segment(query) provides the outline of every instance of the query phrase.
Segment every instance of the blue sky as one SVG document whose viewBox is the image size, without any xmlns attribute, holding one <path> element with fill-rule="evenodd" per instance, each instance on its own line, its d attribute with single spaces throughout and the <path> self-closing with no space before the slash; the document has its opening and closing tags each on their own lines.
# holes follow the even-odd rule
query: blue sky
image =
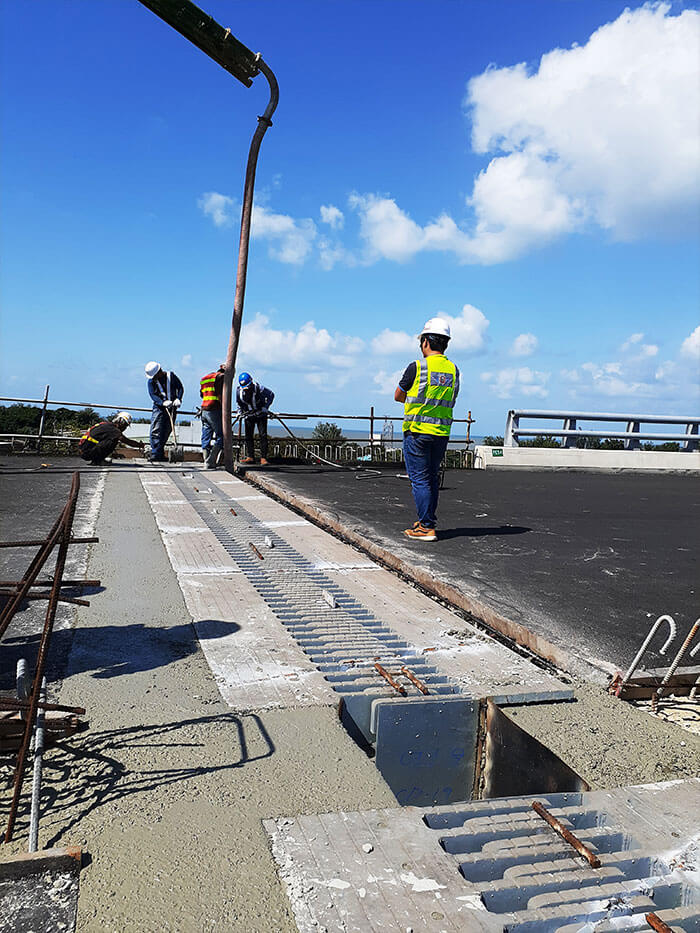
<svg viewBox="0 0 700 933">
<path fill-rule="evenodd" d="M 501 433 L 509 407 L 688 414 L 697 410 L 700 333 L 698 3 L 641 4 L 591 0 L 374 0 L 295 2 L 203 0 L 201 6 L 268 62 L 280 81 L 280 105 L 262 145 L 239 367 L 275 389 L 277 410 L 359 414 L 373 404 L 379 414 L 397 414 L 392 387 L 417 348 L 415 337 L 426 318 L 441 314 L 450 318 L 455 335 L 449 352 L 464 373 L 460 407 L 473 409 L 480 433 Z M 53 398 L 127 405 L 147 404 L 143 364 L 153 358 L 179 373 L 185 384 L 187 408 L 196 403 L 198 378 L 225 357 L 233 297 L 240 197 L 249 142 L 268 95 L 261 75 L 248 90 L 134 0 L 7 0 L 0 8 L 3 104 L 1 325 L 2 395 L 38 397 L 49 382 Z"/>
</svg>

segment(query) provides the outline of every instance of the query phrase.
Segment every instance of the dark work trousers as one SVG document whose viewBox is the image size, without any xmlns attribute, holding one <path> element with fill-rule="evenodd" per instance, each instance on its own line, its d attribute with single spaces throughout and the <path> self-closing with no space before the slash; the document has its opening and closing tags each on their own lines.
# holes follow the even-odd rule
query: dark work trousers
<svg viewBox="0 0 700 933">
<path fill-rule="evenodd" d="M 171 421 L 167 411 L 160 406 L 154 405 L 152 411 L 150 437 L 151 456 L 160 458 L 164 456 L 164 448 L 172 431 Z M 171 409 L 173 421 L 176 416 L 176 412 Z"/>
<path fill-rule="evenodd" d="M 410 432 L 405 434 L 403 443 L 404 459 L 411 484 L 418 517 L 423 527 L 436 528 L 436 515 L 439 493 L 439 476 L 440 464 L 448 445 L 449 436 L 436 436 L 419 433 Z"/>
<path fill-rule="evenodd" d="M 245 417 L 245 436 L 246 456 L 252 459 L 255 455 L 254 439 L 255 429 L 257 425 L 259 437 L 261 454 L 261 459 L 267 459 L 268 446 L 267 423 L 268 419 L 267 415 L 263 415 L 256 417 Z"/>
<path fill-rule="evenodd" d="M 81 458 L 92 464 L 99 464 L 107 457 L 112 455 L 119 443 L 119 438 L 116 439 L 104 440 L 95 444 L 88 440 L 82 445 L 80 445 L 80 454 Z"/>
</svg>

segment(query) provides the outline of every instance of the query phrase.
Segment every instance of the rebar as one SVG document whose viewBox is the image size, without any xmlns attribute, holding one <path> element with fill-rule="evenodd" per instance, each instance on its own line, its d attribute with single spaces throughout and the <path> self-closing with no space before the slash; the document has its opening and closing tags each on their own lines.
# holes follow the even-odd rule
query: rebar
<svg viewBox="0 0 700 933">
<path fill-rule="evenodd" d="M 601 861 L 591 850 L 572 833 L 538 801 L 534 801 L 531 805 L 533 810 L 563 839 L 576 850 L 579 854 L 585 858 L 592 868 L 599 868 L 601 865 Z"/>
<path fill-rule="evenodd" d="M 45 703 L 47 688 L 46 678 L 42 677 L 39 708 L 37 712 L 36 723 L 34 734 L 34 758 L 30 820 L 29 841 L 28 852 L 36 852 L 38 848 L 38 830 L 40 810 L 40 803 L 44 741 L 44 723 L 45 713 L 42 707 Z"/>
<path fill-rule="evenodd" d="M 677 630 L 675 620 L 669 615 L 665 614 L 658 617 L 652 626 L 647 636 L 623 678 L 616 684 L 615 691 L 615 695 L 619 696 L 624 686 L 629 680 L 635 671 L 656 632 L 664 621 L 668 622 L 670 630 L 669 636 L 659 653 L 664 655 L 672 642 L 675 639 Z"/>
<path fill-rule="evenodd" d="M 698 618 L 692 626 L 663 679 L 652 699 L 652 709 L 656 708 L 666 686 L 678 667 L 686 651 L 700 628 L 700 618 Z"/>
<path fill-rule="evenodd" d="M 51 636 L 60 594 L 61 582 L 65 566 L 80 486 L 80 475 L 76 471 L 73 476 L 68 500 L 43 547 L 35 557 L 25 578 L 25 583 L 15 600 L 11 600 L 8 606 L 19 604 L 19 597 L 25 595 L 54 547 L 58 544 L 58 551 L 54 573 L 54 580 L 46 612 L 44 625 L 40 640 L 33 684 L 22 742 L 18 754 L 14 775 L 12 800 L 10 805 L 4 842 L 11 842 L 15 824 L 31 737 L 36 718 Z M 1 635 L 12 617 L 3 611 Z"/>
</svg>

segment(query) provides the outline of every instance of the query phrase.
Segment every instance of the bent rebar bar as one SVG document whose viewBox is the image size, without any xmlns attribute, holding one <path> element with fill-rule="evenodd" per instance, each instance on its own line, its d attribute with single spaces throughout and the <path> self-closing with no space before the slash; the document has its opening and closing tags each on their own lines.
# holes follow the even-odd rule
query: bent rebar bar
<svg viewBox="0 0 700 933">
<path fill-rule="evenodd" d="M 676 637 L 677 629 L 675 621 L 670 615 L 665 614 L 658 617 L 653 624 L 647 636 L 626 673 L 615 689 L 615 695 L 619 696 L 624 686 L 629 680 L 637 668 L 652 639 L 664 621 L 668 622 L 670 630 L 669 636 L 663 646 L 660 650 L 660 654 L 665 655 L 670 645 Z"/>
<path fill-rule="evenodd" d="M 656 708 L 666 686 L 678 667 L 687 649 L 700 629 L 700 618 L 698 618 L 692 626 L 663 679 L 652 699 L 652 708 Z M 696 649 L 693 648 L 692 657 Z"/>
</svg>

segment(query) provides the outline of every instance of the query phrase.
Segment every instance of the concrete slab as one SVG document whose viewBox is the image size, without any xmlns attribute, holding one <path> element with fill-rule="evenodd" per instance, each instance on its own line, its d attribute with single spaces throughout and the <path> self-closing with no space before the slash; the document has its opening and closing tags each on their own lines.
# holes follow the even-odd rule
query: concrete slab
<svg viewBox="0 0 700 933">
<path fill-rule="evenodd" d="M 298 509 L 476 617 L 481 621 L 560 666 L 604 684 L 610 669 L 627 667 L 657 615 L 670 612 L 679 624 L 679 632 L 686 633 L 697 616 L 698 554 L 700 550 L 700 501 L 694 492 L 694 479 L 688 476 L 449 470 L 441 499 L 437 545 L 409 542 L 401 533 L 415 519 L 410 484 L 392 469 L 356 482 L 352 474 L 315 467 L 279 467 L 265 471 L 249 471 L 246 478 L 290 502 Z M 645 663 L 661 666 L 660 642 L 653 647 Z"/>
<path fill-rule="evenodd" d="M 531 809 L 533 797 L 517 797 L 425 809 L 415 807 L 263 821 L 301 933 L 325 929 L 381 931 L 407 929 L 426 931 L 467 930 L 482 933 L 509 931 L 544 933 L 594 929 L 645 929 L 644 914 L 653 910 L 675 930 L 696 930 L 700 921 L 700 827 L 687 816 L 700 810 L 700 780 L 583 793 L 541 794 L 536 798 L 599 856 L 603 866 L 594 870 Z"/>
<path fill-rule="evenodd" d="M 203 652 L 215 678 L 221 696 L 230 706 L 239 710 L 283 708 L 313 705 L 334 705 L 338 699 L 330 685 L 290 635 L 282 628 L 272 612 L 243 575 L 213 577 L 208 575 L 180 573 L 178 579 Z"/>
<path fill-rule="evenodd" d="M 75 930 L 78 904 L 80 865 L 80 849 L 59 848 L 30 853 L 0 862 L 0 933 L 71 933 Z"/>
</svg>

